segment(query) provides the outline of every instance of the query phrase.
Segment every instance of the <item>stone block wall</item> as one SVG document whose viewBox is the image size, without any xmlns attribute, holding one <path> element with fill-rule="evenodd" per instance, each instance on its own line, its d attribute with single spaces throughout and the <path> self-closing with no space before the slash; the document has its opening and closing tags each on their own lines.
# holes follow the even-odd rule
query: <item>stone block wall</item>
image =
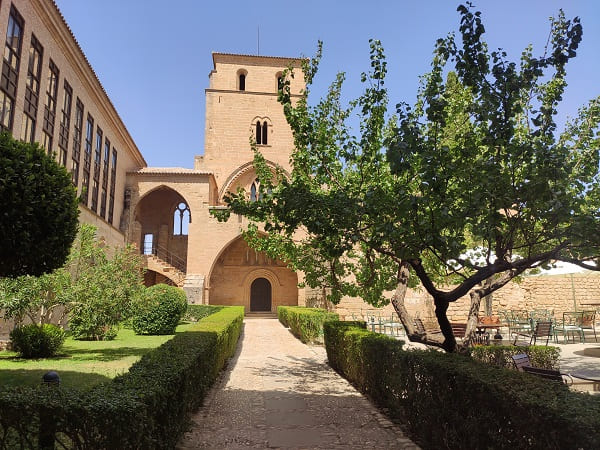
<svg viewBox="0 0 600 450">
<path fill-rule="evenodd" d="M 590 273 L 580 274 L 525 276 L 520 282 L 511 282 L 493 294 L 492 299 L 492 311 L 494 315 L 503 310 L 521 310 L 548 309 L 554 311 L 554 316 L 558 319 L 562 318 L 562 312 L 595 308 L 583 305 L 587 302 L 600 302 L 600 274 Z M 390 304 L 382 308 L 375 308 L 359 299 L 346 297 L 335 308 L 341 319 L 346 320 L 372 315 L 388 318 L 396 314 Z M 405 303 L 409 312 L 416 317 L 420 317 L 427 324 L 436 324 L 434 312 L 433 299 L 423 290 L 409 290 L 405 299 Z M 450 304 L 448 311 L 448 316 L 451 322 L 464 322 L 467 318 L 470 300 L 467 295 Z M 480 311 L 480 316 L 485 315 L 483 300 Z"/>
</svg>

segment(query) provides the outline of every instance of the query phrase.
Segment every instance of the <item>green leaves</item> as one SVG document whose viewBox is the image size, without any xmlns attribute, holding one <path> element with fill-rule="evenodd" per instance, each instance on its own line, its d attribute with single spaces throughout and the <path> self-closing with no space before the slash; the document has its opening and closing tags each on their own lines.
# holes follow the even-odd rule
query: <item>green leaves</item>
<svg viewBox="0 0 600 450">
<path fill-rule="evenodd" d="M 2 206 L 0 214 L 0 277 L 15 277 L 28 274 L 37 276 L 50 272 L 64 264 L 76 233 L 79 213 L 75 189 L 72 184 L 70 174 L 42 149 L 36 144 L 27 144 L 13 139 L 10 134 L 5 132 L 0 135 L 0 202 Z"/>
</svg>

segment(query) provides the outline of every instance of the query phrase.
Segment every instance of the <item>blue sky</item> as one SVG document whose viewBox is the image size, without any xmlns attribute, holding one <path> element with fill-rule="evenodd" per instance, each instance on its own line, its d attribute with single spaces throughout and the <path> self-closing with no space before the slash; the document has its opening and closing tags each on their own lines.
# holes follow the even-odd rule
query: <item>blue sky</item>
<svg viewBox="0 0 600 450">
<path fill-rule="evenodd" d="M 203 153 L 204 135 L 204 91 L 208 86 L 208 75 L 212 67 L 211 52 L 257 54 L 257 30 L 260 29 L 260 54 L 276 56 L 313 56 L 319 38 L 324 41 L 324 54 L 320 70 L 311 93 L 314 100 L 321 96 L 338 71 L 347 72 L 345 95 L 349 100 L 360 94 L 359 74 L 369 68 L 369 38 L 382 40 L 388 60 L 388 86 L 391 105 L 403 101 L 414 102 L 419 76 L 428 71 L 435 40 L 458 28 L 459 18 L 456 8 L 459 2 L 441 0 L 397 1 L 343 1 L 311 0 L 290 3 L 267 0 L 255 2 L 232 0 L 225 2 L 207 2 L 195 0 L 105 0 L 98 2 L 75 0 L 55 0 L 127 127 L 150 166 L 173 166 L 192 167 L 194 155 Z M 548 18 L 562 7 L 568 19 L 579 15 L 585 30 L 577 58 L 568 65 L 568 87 L 565 94 L 559 124 L 567 116 L 576 116 L 577 108 L 600 93 L 600 1 L 594 0 L 502 0 L 474 1 L 476 8 L 482 12 L 489 48 L 504 48 L 512 60 L 518 60 L 521 51 L 530 43 L 534 45 L 534 55 L 541 55 L 549 32 Z"/>
</svg>

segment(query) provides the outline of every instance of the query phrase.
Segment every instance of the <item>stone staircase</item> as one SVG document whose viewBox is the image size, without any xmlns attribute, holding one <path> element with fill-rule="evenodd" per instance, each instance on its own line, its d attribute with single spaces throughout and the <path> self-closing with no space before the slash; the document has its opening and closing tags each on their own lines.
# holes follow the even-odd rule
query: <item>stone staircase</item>
<svg viewBox="0 0 600 450">
<path fill-rule="evenodd" d="M 183 287 L 184 281 L 186 277 L 185 273 L 173 266 L 159 257 L 155 255 L 149 254 L 151 255 L 144 255 L 145 260 L 147 269 L 158 273 L 164 276 L 172 281 L 175 285 L 179 287 Z"/>
<path fill-rule="evenodd" d="M 262 312 L 254 312 L 246 311 L 245 314 L 245 318 L 251 318 L 249 319 L 256 318 L 266 318 L 277 319 L 277 313 L 273 312 L 266 311 Z"/>
</svg>

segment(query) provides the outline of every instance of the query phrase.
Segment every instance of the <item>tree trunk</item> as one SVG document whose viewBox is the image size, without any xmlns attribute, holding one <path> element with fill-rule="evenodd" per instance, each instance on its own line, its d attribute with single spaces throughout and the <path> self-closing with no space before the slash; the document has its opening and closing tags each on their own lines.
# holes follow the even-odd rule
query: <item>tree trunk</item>
<svg viewBox="0 0 600 450">
<path fill-rule="evenodd" d="M 435 310 L 435 314 L 441 331 L 444 338 L 444 341 L 441 347 L 448 352 L 452 352 L 456 351 L 456 341 L 452 330 L 451 325 L 447 317 L 447 310 L 449 306 L 449 302 L 445 300 L 434 298 Z"/>
<path fill-rule="evenodd" d="M 444 348 L 444 341 L 439 334 L 433 334 L 417 329 L 414 320 L 407 310 L 404 303 L 405 298 L 408 287 L 409 269 L 409 264 L 404 262 L 399 265 L 396 288 L 391 300 L 392 304 L 404 328 L 409 341 L 422 343 L 428 345 Z"/>
<path fill-rule="evenodd" d="M 466 348 L 467 347 L 471 346 L 475 340 L 476 329 L 478 321 L 478 317 L 482 296 L 480 290 L 477 289 L 470 292 L 470 307 L 467 321 L 467 325 L 465 335 L 463 342 Z"/>
</svg>

